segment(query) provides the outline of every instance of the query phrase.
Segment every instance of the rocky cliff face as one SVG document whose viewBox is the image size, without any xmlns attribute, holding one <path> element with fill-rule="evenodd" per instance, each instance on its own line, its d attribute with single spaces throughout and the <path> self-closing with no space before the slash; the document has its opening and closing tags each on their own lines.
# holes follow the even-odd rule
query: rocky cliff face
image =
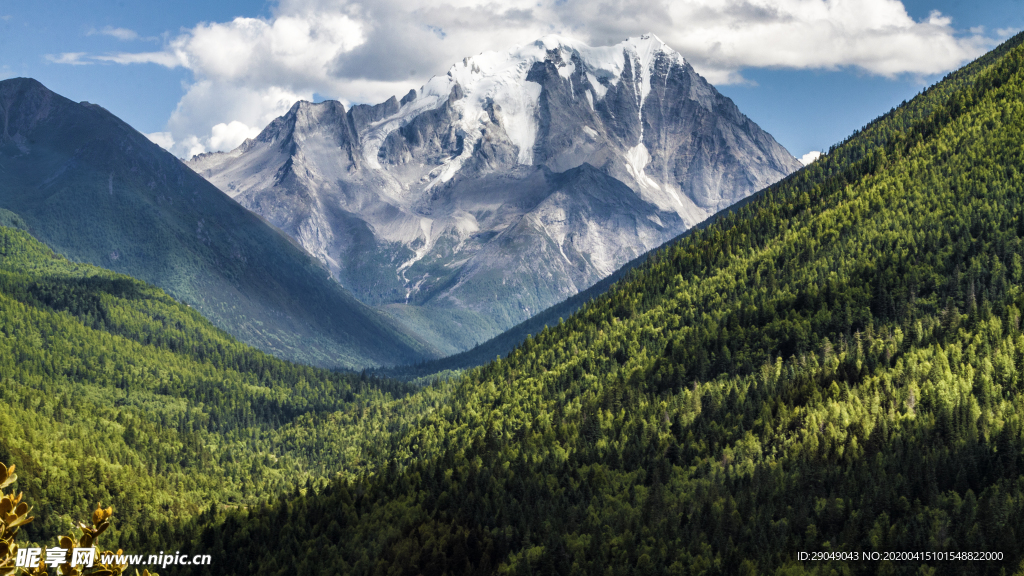
<svg viewBox="0 0 1024 576">
<path fill-rule="evenodd" d="M 299 103 L 252 140 L 230 152 L 196 157 L 188 164 L 243 205 L 267 218 L 327 265 L 338 280 L 366 303 L 386 306 L 415 332 L 437 339 L 452 352 L 474 344 L 597 282 L 631 259 L 659 245 L 707 217 L 801 167 L 798 161 L 702 78 L 680 55 L 651 35 L 597 49 L 553 36 L 505 53 L 485 53 L 465 59 L 418 90 L 375 106 L 357 105 L 348 110 L 338 102 Z"/>
</svg>

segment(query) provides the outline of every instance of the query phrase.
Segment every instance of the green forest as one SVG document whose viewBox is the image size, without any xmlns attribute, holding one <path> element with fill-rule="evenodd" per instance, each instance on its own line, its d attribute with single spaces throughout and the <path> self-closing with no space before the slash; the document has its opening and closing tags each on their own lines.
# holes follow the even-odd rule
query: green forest
<svg viewBox="0 0 1024 576">
<path fill-rule="evenodd" d="M 105 545 L 212 555 L 212 564 L 160 573 L 205 575 L 470 574 L 1019 574 L 1024 568 L 1024 37 L 1020 35 L 866 126 L 813 163 L 703 228 L 658 251 L 567 320 L 530 337 L 506 357 L 423 388 L 363 374 L 329 372 L 280 361 L 238 343 L 157 289 L 127 277 L 67 261 L 12 227 L 0 230 L 0 462 L 18 465 L 18 488 L 36 508 L 25 539 L 43 543 L 65 533 L 98 502 L 117 511 Z M 944 553 L 942 559 L 863 560 L 871 552 Z M 998 559 L 964 560 L 961 553 L 997 553 Z M 802 553 L 827 553 L 825 561 L 801 561 Z"/>
<path fill-rule="evenodd" d="M 30 542 L 45 543 L 71 531 L 77 518 L 86 518 L 97 502 L 115 507 L 118 519 L 106 537 L 126 548 L 212 506 L 239 507 L 299 485 L 314 484 L 339 473 L 354 474 L 381 466 L 373 450 L 387 426 L 376 406 L 412 392 L 410 385 L 358 374 L 332 372 L 281 361 L 238 342 L 159 289 L 129 277 L 68 261 L 17 229 L 0 227 L 0 462 L 17 465 L 22 479 L 16 486 L 34 506 L 37 520 L 24 529 Z M 331 423 L 343 431 L 328 436 L 321 432 Z"/>
<path fill-rule="evenodd" d="M 396 434 L 386 468 L 243 510 L 211 511 L 182 526 L 179 538 L 214 557 L 213 569 L 196 568 L 198 574 L 1013 574 L 1024 559 L 1024 336 L 1020 327 L 1024 299 L 1024 50 L 1019 35 L 989 55 L 952 75 L 833 148 L 826 156 L 710 226 L 663 250 L 565 322 L 528 339 L 508 356 L 389 406 L 392 420 L 414 422 Z M 996 552 L 1002 560 L 799 561 L 799 552 Z"/>
</svg>

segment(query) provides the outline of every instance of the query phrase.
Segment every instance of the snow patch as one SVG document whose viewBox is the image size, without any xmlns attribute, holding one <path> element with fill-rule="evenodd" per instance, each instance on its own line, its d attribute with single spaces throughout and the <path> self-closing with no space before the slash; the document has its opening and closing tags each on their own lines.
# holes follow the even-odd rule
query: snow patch
<svg viewBox="0 0 1024 576">
<path fill-rule="evenodd" d="M 593 92 L 586 94 L 591 107 L 608 92 L 602 80 L 616 86 L 625 67 L 625 59 L 629 57 L 642 86 L 638 95 L 640 105 L 650 92 L 650 69 L 659 53 L 664 53 L 680 62 L 683 58 L 654 35 L 643 35 L 609 47 L 591 47 L 580 42 L 555 35 L 548 35 L 530 44 L 516 47 L 506 52 L 485 52 L 466 58 L 452 66 L 445 76 L 433 77 L 417 91 L 417 97 L 403 105 L 397 113 L 368 127 L 361 136 L 366 164 L 379 170 L 378 151 L 388 135 L 423 112 L 436 109 L 447 103 L 456 84 L 462 89 L 463 97 L 450 103 L 457 119 L 456 128 L 464 138 L 465 146 L 462 156 L 448 160 L 440 171 L 431 176 L 427 188 L 450 180 L 470 156 L 476 144 L 482 137 L 482 128 L 490 119 L 485 107 L 491 105 L 499 124 L 519 151 L 517 160 L 521 164 L 531 164 L 538 128 L 537 115 L 541 86 L 525 79 L 534 64 L 546 60 L 550 51 L 558 51 L 561 64 L 557 69 L 561 78 L 570 79 L 577 69 L 573 56 L 581 61 Z"/>
<path fill-rule="evenodd" d="M 558 72 L 560 76 L 564 79 L 570 79 L 575 72 L 576 68 L 574 63 L 570 61 L 564 63 L 558 67 Z"/>
<path fill-rule="evenodd" d="M 625 157 L 626 163 L 626 169 L 642 188 L 653 190 L 661 191 L 661 186 L 644 172 L 651 159 L 649 152 L 642 141 L 638 145 L 628 150 Z"/>
<path fill-rule="evenodd" d="M 408 284 L 409 280 L 406 278 L 405 273 L 409 268 L 428 254 L 433 247 L 434 242 L 431 233 L 433 220 L 429 218 L 420 218 L 419 223 L 423 241 L 422 246 L 414 251 L 415 255 L 410 259 L 400 265 L 397 269 L 404 283 Z M 410 296 L 412 290 L 407 290 L 406 301 Z"/>
<path fill-rule="evenodd" d="M 645 35 L 636 40 L 632 38 L 627 41 L 633 49 L 634 61 L 634 76 L 639 76 L 641 89 L 640 96 L 640 103 L 644 102 L 650 93 L 651 87 L 651 70 L 657 54 L 666 46 L 657 37 L 650 35 Z"/>
<path fill-rule="evenodd" d="M 597 99 L 599 100 L 603 99 L 608 89 L 602 84 L 597 79 L 592 73 L 588 72 L 587 75 L 588 80 L 592 88 L 592 90 Z"/>
</svg>

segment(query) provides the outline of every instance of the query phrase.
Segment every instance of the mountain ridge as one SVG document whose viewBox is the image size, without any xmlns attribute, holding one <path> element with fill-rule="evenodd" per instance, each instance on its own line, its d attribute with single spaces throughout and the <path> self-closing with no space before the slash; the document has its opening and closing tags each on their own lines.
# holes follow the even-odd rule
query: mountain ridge
<svg viewBox="0 0 1024 576">
<path fill-rule="evenodd" d="M 0 183 L 0 207 L 16 215 L 33 235 L 72 259 L 99 264 L 159 285 L 244 341 L 281 356 L 323 366 L 357 368 L 390 364 L 432 355 L 430 345 L 405 336 L 390 319 L 360 303 L 330 279 L 327 271 L 291 239 L 223 194 L 167 152 L 98 105 L 75 103 L 54 93 L 32 78 L 0 81 L 0 169 L 6 175 Z"/>
<path fill-rule="evenodd" d="M 468 57 L 414 91 L 374 106 L 299 102 L 260 133 L 231 152 L 197 156 L 188 165 L 237 200 L 289 234 L 330 268 L 336 278 L 366 304 L 382 306 L 415 333 L 425 329 L 413 316 L 459 316 L 460 328 L 438 336 L 450 352 L 465 349 L 588 287 L 630 261 L 749 194 L 801 167 L 798 161 L 694 71 L 682 57 L 654 36 L 635 37 L 614 46 L 593 48 L 555 35 L 505 52 L 490 52 Z"/>
</svg>

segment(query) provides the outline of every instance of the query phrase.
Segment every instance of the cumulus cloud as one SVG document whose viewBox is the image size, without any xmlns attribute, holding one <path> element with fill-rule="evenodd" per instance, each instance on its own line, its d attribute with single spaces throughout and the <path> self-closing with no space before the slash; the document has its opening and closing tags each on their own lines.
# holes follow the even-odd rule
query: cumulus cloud
<svg viewBox="0 0 1024 576">
<path fill-rule="evenodd" d="M 167 150 L 171 150 L 175 143 L 173 136 L 170 132 L 154 132 L 145 134 L 148 139 Z"/>
<path fill-rule="evenodd" d="M 202 137 L 195 135 L 188 135 L 180 142 L 175 140 L 171 132 L 157 132 L 145 134 L 150 140 L 165 149 L 174 152 L 178 152 L 180 156 L 188 158 L 209 150 L 229 150 L 235 148 L 247 139 L 258 135 L 262 128 L 249 126 L 237 121 L 233 121 L 229 123 L 220 123 L 213 126 L 208 134 Z"/>
<path fill-rule="evenodd" d="M 229 150 L 241 143 L 245 138 L 254 136 L 275 118 L 285 113 L 298 100 L 313 100 L 313 91 L 293 91 L 276 86 L 240 85 L 205 78 L 189 86 L 167 123 L 167 130 L 174 134 L 177 141 L 171 152 L 185 158 L 207 151 Z"/>
<path fill-rule="evenodd" d="M 261 130 L 261 127 L 250 127 L 243 123 L 238 121 L 233 121 L 227 124 L 221 123 L 213 126 L 211 130 L 211 136 L 209 142 L 211 148 L 217 150 L 233 149 L 249 138 L 257 136 Z"/>
<path fill-rule="evenodd" d="M 237 18 L 229 22 L 201 23 L 168 40 L 161 52 L 108 54 L 97 59 L 123 64 L 146 63 L 188 68 L 195 77 L 166 126 L 174 136 L 176 153 L 224 149 L 286 110 L 297 99 L 311 99 L 314 93 L 348 102 L 379 102 L 418 86 L 462 58 L 486 50 L 504 50 L 551 33 L 573 37 L 593 45 L 605 45 L 651 31 L 683 55 L 713 83 L 743 82 L 743 69 L 765 67 L 831 70 L 850 67 L 880 76 L 928 75 L 947 71 L 984 52 L 996 42 L 982 30 L 958 31 L 950 18 L 936 11 L 921 21 L 911 18 L 900 0 L 507 0 L 500 3 L 484 0 L 279 0 L 270 18 Z M 81 54 L 66 63 L 81 63 Z"/>
<path fill-rule="evenodd" d="M 818 159 L 822 154 L 820 151 L 809 151 L 801 157 L 800 156 L 799 161 L 805 166 L 810 164 Z"/>
</svg>

